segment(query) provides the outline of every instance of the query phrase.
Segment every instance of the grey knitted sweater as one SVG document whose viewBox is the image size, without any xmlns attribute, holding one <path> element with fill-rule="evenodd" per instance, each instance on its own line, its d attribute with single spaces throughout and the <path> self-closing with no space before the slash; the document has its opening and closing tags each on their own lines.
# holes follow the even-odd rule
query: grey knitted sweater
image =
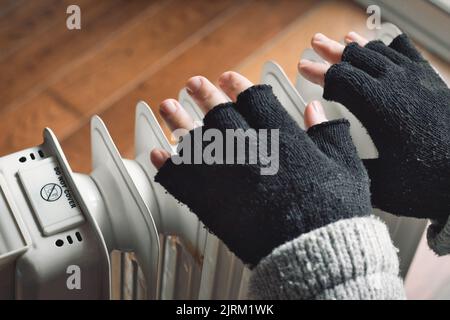
<svg viewBox="0 0 450 320">
<path fill-rule="evenodd" d="M 397 250 L 393 245 L 386 226 L 380 219 L 371 216 L 346 219 L 335 222 L 305 234 L 276 248 L 257 265 L 253 271 L 250 281 L 249 294 L 251 298 L 260 299 L 406 299 L 402 280 L 399 276 L 399 266 L 397 254 Z"/>
</svg>

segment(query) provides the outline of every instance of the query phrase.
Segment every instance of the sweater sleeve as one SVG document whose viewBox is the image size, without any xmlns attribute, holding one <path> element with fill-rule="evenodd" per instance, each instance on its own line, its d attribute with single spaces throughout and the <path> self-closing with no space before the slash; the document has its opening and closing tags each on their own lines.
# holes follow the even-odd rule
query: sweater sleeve
<svg viewBox="0 0 450 320">
<path fill-rule="evenodd" d="M 397 254 L 397 250 L 393 245 L 386 226 L 380 219 L 372 216 L 341 220 L 302 235 L 295 239 L 276 248 L 254 268 L 250 281 L 249 292 L 250 298 L 261 299 L 405 299 L 403 282 L 399 275 L 399 264 Z"/>
<path fill-rule="evenodd" d="M 450 254 L 450 215 L 445 224 L 438 223 L 437 221 L 431 221 L 431 225 L 429 225 L 427 232 L 427 241 L 429 246 L 437 255 L 441 256 L 445 255 Z"/>
</svg>

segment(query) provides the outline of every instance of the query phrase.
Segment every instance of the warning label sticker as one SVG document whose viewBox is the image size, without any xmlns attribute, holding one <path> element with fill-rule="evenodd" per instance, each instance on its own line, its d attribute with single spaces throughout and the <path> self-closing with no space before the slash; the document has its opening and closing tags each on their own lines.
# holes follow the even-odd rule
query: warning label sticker
<svg viewBox="0 0 450 320">
<path fill-rule="evenodd" d="M 50 235 L 62 231 L 82 222 L 84 219 L 82 213 L 58 163 L 55 158 L 51 157 L 38 161 L 35 165 L 19 171 L 20 180 L 31 203 L 35 214 L 45 235 Z"/>
</svg>

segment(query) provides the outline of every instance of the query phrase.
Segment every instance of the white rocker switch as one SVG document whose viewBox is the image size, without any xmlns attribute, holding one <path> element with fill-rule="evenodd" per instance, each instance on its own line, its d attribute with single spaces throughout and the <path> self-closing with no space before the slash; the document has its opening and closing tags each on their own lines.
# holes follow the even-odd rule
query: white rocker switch
<svg viewBox="0 0 450 320">
<path fill-rule="evenodd" d="M 19 170 L 19 177 L 44 235 L 49 236 L 73 227 L 84 221 L 82 213 L 71 191 L 57 162 L 53 156 L 39 161 L 34 165 L 25 169 Z"/>
</svg>

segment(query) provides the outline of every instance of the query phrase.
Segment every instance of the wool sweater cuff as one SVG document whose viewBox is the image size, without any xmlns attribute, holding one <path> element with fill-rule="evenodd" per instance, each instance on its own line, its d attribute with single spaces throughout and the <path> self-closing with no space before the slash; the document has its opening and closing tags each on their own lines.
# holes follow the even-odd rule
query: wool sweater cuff
<svg viewBox="0 0 450 320">
<path fill-rule="evenodd" d="M 250 297 L 258 299 L 405 299 L 403 280 L 398 276 L 399 268 L 397 250 L 393 245 L 386 226 L 381 220 L 373 216 L 340 220 L 305 234 L 276 248 L 254 268 L 250 281 Z"/>
<path fill-rule="evenodd" d="M 435 221 L 431 221 L 431 225 L 428 227 L 427 234 L 427 241 L 429 246 L 437 255 L 441 256 L 445 255 L 450 254 L 450 215 L 444 225 Z"/>
</svg>

